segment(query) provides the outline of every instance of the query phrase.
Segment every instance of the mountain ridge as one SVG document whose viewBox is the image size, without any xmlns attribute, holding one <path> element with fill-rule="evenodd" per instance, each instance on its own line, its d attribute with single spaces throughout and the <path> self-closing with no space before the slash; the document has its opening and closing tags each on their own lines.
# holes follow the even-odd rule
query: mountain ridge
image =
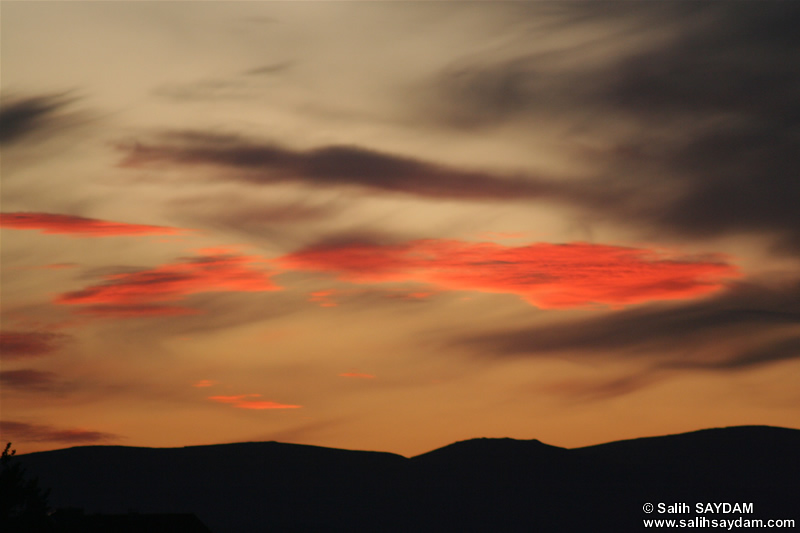
<svg viewBox="0 0 800 533">
<path fill-rule="evenodd" d="M 642 504 L 649 501 L 755 501 L 758 512 L 774 512 L 771 518 L 797 518 L 788 513 L 795 507 L 800 467 L 800 430 L 770 426 L 738 426 L 619 441 L 569 449 L 529 440 L 483 438 L 460 441 L 410 458 L 386 452 L 349 450 L 267 441 L 165 448 L 113 446 L 83 446 L 21 455 L 16 458 L 46 487 L 51 487 L 51 506 L 62 508 L 81 508 L 90 513 L 125 513 L 132 510 L 144 513 L 184 512 L 196 514 L 215 533 L 241 533 L 257 531 L 622 531 L 641 528 Z"/>
</svg>

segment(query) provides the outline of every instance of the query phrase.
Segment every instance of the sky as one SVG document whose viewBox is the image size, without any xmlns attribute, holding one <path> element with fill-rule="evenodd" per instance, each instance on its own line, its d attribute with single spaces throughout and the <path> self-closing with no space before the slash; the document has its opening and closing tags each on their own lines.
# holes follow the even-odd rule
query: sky
<svg viewBox="0 0 800 533">
<path fill-rule="evenodd" d="M 2 2 L 0 144 L 2 150 L 0 431 L 22 453 L 92 444 L 163 447 L 269 440 L 412 455 L 474 437 L 511 437 L 570 447 L 713 427 L 757 424 L 800 428 L 800 33 L 800 4 L 785 2 Z"/>
</svg>

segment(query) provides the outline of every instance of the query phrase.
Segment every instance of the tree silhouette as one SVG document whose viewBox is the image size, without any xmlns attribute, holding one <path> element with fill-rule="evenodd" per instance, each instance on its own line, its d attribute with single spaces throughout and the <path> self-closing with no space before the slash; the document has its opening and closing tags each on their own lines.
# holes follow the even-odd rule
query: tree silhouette
<svg viewBox="0 0 800 533">
<path fill-rule="evenodd" d="M 28 479 L 24 467 L 12 459 L 17 450 L 12 450 L 10 441 L 2 453 L 0 460 L 0 530 L 7 533 L 30 533 L 49 532 L 53 530 L 48 514 L 47 491 L 40 488 L 36 479 Z"/>
</svg>

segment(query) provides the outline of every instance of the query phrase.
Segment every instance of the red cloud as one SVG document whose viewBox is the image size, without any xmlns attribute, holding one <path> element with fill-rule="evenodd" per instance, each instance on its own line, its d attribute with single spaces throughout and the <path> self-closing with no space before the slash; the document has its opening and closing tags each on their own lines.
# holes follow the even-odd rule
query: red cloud
<svg viewBox="0 0 800 533">
<path fill-rule="evenodd" d="M 58 304 L 87 306 L 81 312 L 112 317 L 128 317 L 170 315 L 192 313 L 197 311 L 185 307 L 164 305 L 160 303 L 179 301 L 191 294 L 207 292 L 253 292 L 277 290 L 281 289 L 270 281 L 268 273 L 252 267 L 252 263 L 261 261 L 259 257 L 230 254 L 220 255 L 205 255 L 183 259 L 179 262 L 137 272 L 107 275 L 104 283 L 93 285 L 81 290 L 62 294 L 54 300 Z"/>
<path fill-rule="evenodd" d="M 63 343 L 70 338 L 68 335 L 57 333 L 32 331 L 34 332 L 10 332 L 0 333 L 0 351 L 2 358 L 7 360 L 41 356 L 49 354 L 58 350 Z"/>
<path fill-rule="evenodd" d="M 216 381 L 204 379 L 194 383 L 193 386 L 199 388 L 210 387 L 216 384 Z"/>
<path fill-rule="evenodd" d="M 287 268 L 335 273 L 342 279 L 354 282 L 387 282 L 410 281 L 426 283 L 442 289 L 515 294 L 532 304 L 542 308 L 559 308 L 583 306 L 597 303 L 617 306 L 655 300 L 681 299 L 699 296 L 720 288 L 726 279 L 738 277 L 737 269 L 714 257 L 697 258 L 635 248 L 584 243 L 556 244 L 542 243 L 513 247 L 492 243 L 475 243 L 452 240 L 418 240 L 398 245 L 348 245 L 313 248 L 284 256 L 278 261 Z"/>
<path fill-rule="evenodd" d="M 230 404 L 237 408 L 261 410 L 268 409 L 287 409 L 300 408 L 303 406 L 295 405 L 282 404 L 270 401 L 260 400 L 249 400 L 245 398 L 256 398 L 262 396 L 259 394 L 247 394 L 245 395 L 223 396 L 211 396 L 207 398 L 217 402 Z"/>
<path fill-rule="evenodd" d="M 35 229 L 47 234 L 66 234 L 79 237 L 96 237 L 142 235 L 169 235 L 185 233 L 190 230 L 159 226 L 131 224 L 93 219 L 76 216 L 44 213 L 1 213 L 0 218 L 0 227 L 4 227 L 16 229 Z"/>
</svg>

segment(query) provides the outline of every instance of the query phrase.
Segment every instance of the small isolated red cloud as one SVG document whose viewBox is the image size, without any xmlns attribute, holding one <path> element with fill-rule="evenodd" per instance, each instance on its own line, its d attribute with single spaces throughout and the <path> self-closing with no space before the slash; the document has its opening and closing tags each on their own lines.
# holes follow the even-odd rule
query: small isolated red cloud
<svg viewBox="0 0 800 533">
<path fill-rule="evenodd" d="M 132 236 L 139 235 L 170 235 L 187 233 L 189 230 L 160 226 L 132 224 L 107 221 L 76 216 L 46 213 L 0 213 L 0 227 L 38 230 L 46 234 L 64 234 L 79 237 Z"/>
<path fill-rule="evenodd" d="M 280 404 L 276 402 L 261 400 L 252 400 L 247 398 L 257 398 L 261 396 L 260 394 L 244 394 L 246 395 L 222 396 L 211 396 L 207 399 L 221 403 L 230 404 L 237 408 L 258 410 L 273 409 L 289 409 L 300 408 L 303 406 L 297 405 Z"/>
<path fill-rule="evenodd" d="M 162 303 L 182 300 L 188 295 L 207 292 L 251 292 L 281 290 L 270 279 L 269 274 L 252 265 L 261 261 L 259 257 L 230 254 L 220 255 L 204 255 L 183 259 L 178 262 L 136 272 L 106 275 L 105 282 L 80 290 L 63 294 L 55 298 L 55 303 L 65 305 L 81 305 L 83 313 L 115 318 L 186 314 L 198 311 L 182 306 L 166 305 Z"/>
<path fill-rule="evenodd" d="M 195 382 L 192 386 L 197 388 L 201 388 L 210 387 L 216 384 L 216 381 L 205 379 L 207 380 L 202 380 Z"/>
<path fill-rule="evenodd" d="M 370 374 L 357 372 L 348 372 L 344 373 L 340 373 L 339 376 L 342 377 L 354 378 L 365 379 L 374 379 L 376 376 Z"/>
<path fill-rule="evenodd" d="M 694 257 L 645 249 L 585 243 L 554 244 L 540 243 L 515 247 L 491 243 L 478 243 L 453 240 L 419 240 L 397 245 L 375 245 L 367 244 L 332 246 L 308 249 L 284 256 L 278 260 L 285 268 L 335 273 L 340 279 L 357 283 L 409 281 L 429 284 L 441 290 L 462 290 L 514 294 L 541 308 L 563 308 L 601 304 L 617 306 L 648 301 L 693 298 L 717 290 L 729 279 L 739 276 L 737 269 L 715 256 Z"/>
</svg>

